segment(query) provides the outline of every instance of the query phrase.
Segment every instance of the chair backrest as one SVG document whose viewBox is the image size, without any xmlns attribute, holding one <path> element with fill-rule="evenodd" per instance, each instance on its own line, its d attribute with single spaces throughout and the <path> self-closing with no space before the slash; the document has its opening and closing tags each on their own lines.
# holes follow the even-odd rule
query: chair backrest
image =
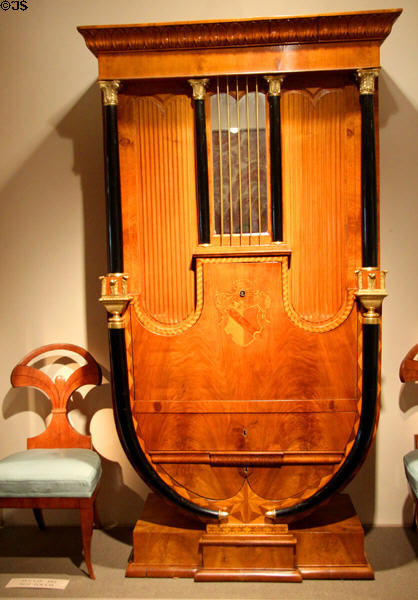
<svg viewBox="0 0 418 600">
<path fill-rule="evenodd" d="M 418 343 L 407 353 L 400 366 L 399 376 L 401 381 L 405 383 L 406 382 L 418 381 L 418 361 L 414 359 L 418 352 Z"/>
<path fill-rule="evenodd" d="M 418 360 L 414 360 L 418 353 L 418 343 L 407 353 L 401 364 L 399 373 L 400 379 L 403 383 L 410 382 L 418 381 Z M 418 433 L 415 437 L 415 448 L 418 449 Z"/>
<path fill-rule="evenodd" d="M 52 418 L 47 428 L 40 435 L 27 439 L 27 449 L 38 448 L 91 448 L 91 436 L 78 433 L 72 426 L 68 419 L 67 412 L 67 403 L 72 394 L 80 387 L 87 384 L 100 385 L 102 376 L 100 367 L 91 354 L 81 347 L 70 344 L 49 344 L 36 349 L 22 359 L 11 372 L 11 382 L 14 387 L 30 386 L 38 389 L 45 393 L 52 403 Z M 74 353 L 82 357 L 87 363 L 78 368 L 66 379 L 59 375 L 52 380 L 47 374 L 35 367 L 28 365 L 35 359 L 52 351 L 59 351 L 62 356 L 69 352 Z"/>
</svg>

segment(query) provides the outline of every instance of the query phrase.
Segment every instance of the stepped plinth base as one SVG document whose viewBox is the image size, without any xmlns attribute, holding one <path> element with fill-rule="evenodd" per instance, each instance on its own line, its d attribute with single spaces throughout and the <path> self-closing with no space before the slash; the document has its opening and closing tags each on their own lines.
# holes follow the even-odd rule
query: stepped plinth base
<svg viewBox="0 0 418 600">
<path fill-rule="evenodd" d="M 133 532 L 133 555 L 126 572 L 127 577 L 190 577 L 198 581 L 301 581 L 305 579 L 374 579 L 373 571 L 364 554 L 364 532 L 348 495 L 342 494 L 333 498 L 329 504 L 303 520 L 287 525 L 262 524 L 258 525 L 208 525 L 191 521 L 154 494 L 150 494 Z"/>
</svg>

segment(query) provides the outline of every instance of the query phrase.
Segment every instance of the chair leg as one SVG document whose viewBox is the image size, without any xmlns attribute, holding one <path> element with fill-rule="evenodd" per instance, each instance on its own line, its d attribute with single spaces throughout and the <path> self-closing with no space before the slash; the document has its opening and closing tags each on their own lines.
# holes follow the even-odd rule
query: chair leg
<svg viewBox="0 0 418 600">
<path fill-rule="evenodd" d="M 98 514 L 97 503 L 95 500 L 93 506 L 94 516 L 94 524 L 97 529 L 102 529 L 102 525 L 99 513 Z"/>
<path fill-rule="evenodd" d="M 42 510 L 38 508 L 33 508 L 33 512 L 38 526 L 40 530 L 45 530 L 46 528 L 45 523 L 43 517 Z"/>
<path fill-rule="evenodd" d="M 84 557 L 90 578 L 95 579 L 91 559 L 91 541 L 93 529 L 94 515 L 93 506 L 88 506 L 90 507 L 80 509 L 80 516 L 82 537 L 84 553 Z"/>
</svg>

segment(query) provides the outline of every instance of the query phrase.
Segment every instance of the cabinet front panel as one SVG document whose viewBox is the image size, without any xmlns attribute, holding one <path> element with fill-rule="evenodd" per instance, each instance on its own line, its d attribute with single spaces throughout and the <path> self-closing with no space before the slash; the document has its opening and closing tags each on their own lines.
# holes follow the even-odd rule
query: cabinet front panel
<svg viewBox="0 0 418 600">
<path fill-rule="evenodd" d="M 170 337 L 148 332 L 139 321 L 134 302 L 130 310 L 133 388 L 136 395 L 132 407 L 139 438 L 157 471 L 185 493 L 216 500 L 235 497 L 246 480 L 260 498 L 280 501 L 289 496 L 299 496 L 308 488 L 315 488 L 338 468 L 354 435 L 358 420 L 357 393 L 357 315 L 355 310 L 339 328 L 320 334 L 307 331 L 291 322 L 284 311 L 282 296 L 283 259 L 264 257 L 253 263 L 244 258 L 213 259 L 203 263 L 203 307 L 200 317 L 193 326 Z"/>
<path fill-rule="evenodd" d="M 197 243 L 196 225 L 194 130 L 193 110 L 190 97 L 180 94 L 163 94 L 156 96 L 144 96 L 133 94 L 126 94 L 120 98 L 120 123 L 119 127 L 124 233 L 124 258 L 125 270 L 130 273 L 132 292 L 141 294 L 142 307 L 151 315 L 163 323 L 175 323 L 183 320 L 194 308 L 194 276 L 191 268 L 192 252 Z"/>
<path fill-rule="evenodd" d="M 283 195 L 285 239 L 292 249 L 291 294 L 293 305 L 298 314 L 313 322 L 323 322 L 335 315 L 346 302 L 347 289 L 355 287 L 354 271 L 361 262 L 361 250 L 360 241 L 356 233 L 360 225 L 361 218 L 358 200 L 360 193 L 360 145 L 359 140 L 360 116 L 358 108 L 358 94 L 354 82 L 338 81 L 328 78 L 329 87 L 317 86 L 318 79 L 310 77 L 310 86 L 299 86 L 297 80 L 284 91 L 282 99 L 283 181 Z"/>
</svg>

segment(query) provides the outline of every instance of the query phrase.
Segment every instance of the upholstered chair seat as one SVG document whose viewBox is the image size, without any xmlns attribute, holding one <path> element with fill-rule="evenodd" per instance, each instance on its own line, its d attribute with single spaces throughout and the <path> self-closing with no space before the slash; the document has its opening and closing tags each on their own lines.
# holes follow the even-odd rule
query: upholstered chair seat
<svg viewBox="0 0 418 600">
<path fill-rule="evenodd" d="M 88 449 L 73 448 L 63 449 L 35 449 L 18 452 L 10 455 L 0 461 L 0 497 L 78 497 L 88 498 L 92 496 L 99 482 L 102 470 L 100 458 L 97 453 Z"/>
<path fill-rule="evenodd" d="M 405 471 L 411 490 L 414 494 L 417 499 L 418 497 L 418 448 L 417 450 L 413 450 L 405 455 L 403 460 L 404 460 Z"/>
</svg>

